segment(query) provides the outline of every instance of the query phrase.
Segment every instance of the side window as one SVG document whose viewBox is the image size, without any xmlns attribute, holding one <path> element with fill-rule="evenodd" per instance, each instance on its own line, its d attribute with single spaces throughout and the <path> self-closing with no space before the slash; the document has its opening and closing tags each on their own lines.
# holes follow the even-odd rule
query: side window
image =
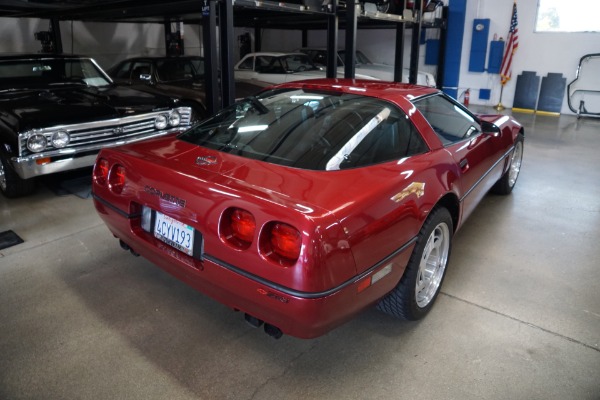
<svg viewBox="0 0 600 400">
<path fill-rule="evenodd" d="M 242 70 L 251 70 L 253 69 L 253 65 L 254 57 L 247 57 L 238 67 L 238 69 Z"/>
<path fill-rule="evenodd" d="M 475 135 L 481 132 L 481 127 L 475 119 L 460 106 L 454 103 L 445 97 L 440 95 L 436 95 L 413 101 L 414 104 L 427 120 L 436 134 L 445 145 L 457 142 Z"/>
<path fill-rule="evenodd" d="M 360 142 L 350 153 L 344 156 L 345 159 L 339 165 L 340 169 L 370 165 L 395 160 L 399 160 L 403 158 L 427 152 L 428 148 L 421 136 L 405 114 L 391 106 L 386 109 L 386 114 L 389 109 L 389 115 L 375 126 Z M 371 123 L 367 123 L 361 130 L 369 127 Z"/>
<path fill-rule="evenodd" d="M 314 63 L 320 65 L 326 65 L 327 63 L 326 51 L 322 51 L 316 50 L 315 52 L 314 50 L 310 56 L 313 62 Z"/>
<path fill-rule="evenodd" d="M 143 61 L 138 61 L 133 64 L 131 79 L 134 81 L 138 81 L 142 80 L 140 75 L 149 75 L 151 72 L 151 63 Z"/>
<path fill-rule="evenodd" d="M 118 69 L 115 74 L 115 78 L 120 79 L 129 79 L 130 75 L 130 72 L 131 62 L 123 62 Z"/>
</svg>

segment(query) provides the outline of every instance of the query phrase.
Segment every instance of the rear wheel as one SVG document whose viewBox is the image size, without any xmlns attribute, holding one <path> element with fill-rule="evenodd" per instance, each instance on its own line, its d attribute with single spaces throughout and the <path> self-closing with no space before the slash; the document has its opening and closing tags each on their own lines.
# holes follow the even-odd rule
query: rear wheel
<svg viewBox="0 0 600 400">
<path fill-rule="evenodd" d="M 506 195 L 511 193 L 517 181 L 521 169 L 523 153 L 524 143 L 523 134 L 520 133 L 517 138 L 508 169 L 492 188 L 492 191 L 497 194 Z"/>
<path fill-rule="evenodd" d="M 27 195 L 33 192 L 35 188 L 35 183 L 34 179 L 21 179 L 11 167 L 9 164 L 8 159 L 4 154 L 0 153 L 0 190 L 6 197 L 13 198 Z"/>
<path fill-rule="evenodd" d="M 376 4 L 377 11 L 383 13 L 385 13 L 394 14 L 396 10 L 395 9 L 395 0 L 379 0 Z"/>
<path fill-rule="evenodd" d="M 385 297 L 379 302 L 378 307 L 381 311 L 402 319 L 411 320 L 417 320 L 425 316 L 433 305 L 439 293 L 445 274 L 447 264 L 449 259 L 453 229 L 452 217 L 447 209 L 441 207 L 433 210 L 427 219 L 420 232 L 414 249 L 404 274 L 397 286 Z"/>
</svg>

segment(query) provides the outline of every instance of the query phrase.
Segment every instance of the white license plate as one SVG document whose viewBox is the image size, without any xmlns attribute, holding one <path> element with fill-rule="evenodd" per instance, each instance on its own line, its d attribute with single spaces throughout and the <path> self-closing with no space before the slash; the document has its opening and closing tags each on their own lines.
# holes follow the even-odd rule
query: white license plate
<svg viewBox="0 0 600 400">
<path fill-rule="evenodd" d="M 194 233 L 193 227 L 189 226 L 159 212 L 156 212 L 156 216 L 154 228 L 154 236 L 158 239 L 183 252 L 191 256 L 193 255 Z"/>
</svg>

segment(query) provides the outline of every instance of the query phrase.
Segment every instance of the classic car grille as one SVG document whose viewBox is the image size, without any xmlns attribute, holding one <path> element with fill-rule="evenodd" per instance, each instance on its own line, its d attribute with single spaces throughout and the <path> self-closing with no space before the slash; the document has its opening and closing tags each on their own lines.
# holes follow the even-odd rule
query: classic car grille
<svg viewBox="0 0 600 400">
<path fill-rule="evenodd" d="M 180 126 L 174 127 L 168 127 L 162 130 L 156 129 L 154 125 L 156 117 L 169 114 L 171 110 L 143 114 L 114 119 L 77 124 L 56 126 L 28 132 L 20 135 L 19 146 L 20 157 L 34 155 L 42 157 L 49 157 L 55 155 L 73 153 L 97 149 L 145 138 L 155 136 L 189 127 L 191 123 L 191 107 L 180 107 L 175 109 L 181 116 Z M 49 143 L 47 149 L 39 153 L 33 153 L 27 147 L 27 138 L 34 134 L 43 134 Z M 52 135 L 58 131 L 67 131 L 70 137 L 70 142 L 66 147 L 58 149 L 52 147 L 51 142 Z"/>
</svg>

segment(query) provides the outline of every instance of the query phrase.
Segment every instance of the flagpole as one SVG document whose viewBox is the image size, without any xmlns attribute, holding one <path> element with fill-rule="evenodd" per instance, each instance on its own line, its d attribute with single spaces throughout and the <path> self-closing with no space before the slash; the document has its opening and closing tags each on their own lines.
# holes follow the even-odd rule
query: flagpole
<svg viewBox="0 0 600 400">
<path fill-rule="evenodd" d="M 498 104 L 494 108 L 497 110 L 503 110 L 502 99 L 504 85 L 511 77 L 511 70 L 512 60 L 516 50 L 518 47 L 518 31 L 517 8 L 516 0 L 514 0 L 512 10 L 511 21 L 505 49 L 501 64 L 500 73 L 501 90 Z"/>
<path fill-rule="evenodd" d="M 494 107 L 497 111 L 503 110 L 505 108 L 502 104 L 502 99 L 504 84 L 501 84 L 501 88 L 500 97 L 498 104 Z"/>
</svg>

